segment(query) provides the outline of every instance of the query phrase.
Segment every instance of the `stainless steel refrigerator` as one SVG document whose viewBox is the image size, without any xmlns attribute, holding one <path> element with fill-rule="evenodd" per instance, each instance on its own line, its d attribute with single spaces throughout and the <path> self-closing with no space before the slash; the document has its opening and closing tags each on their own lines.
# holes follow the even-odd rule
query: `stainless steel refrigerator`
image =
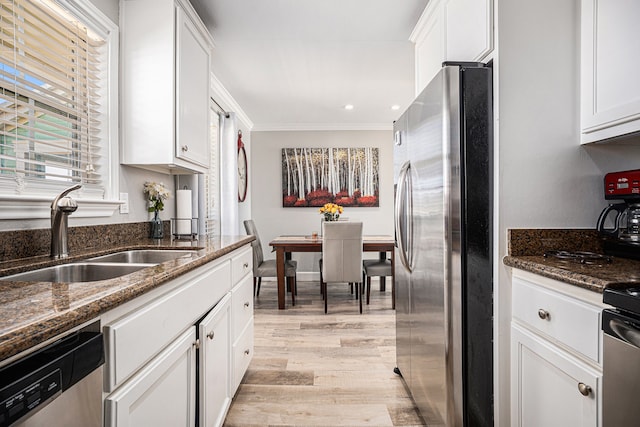
<svg viewBox="0 0 640 427">
<path fill-rule="evenodd" d="M 493 203 L 492 178 L 492 68 L 482 63 L 444 63 L 442 69 L 394 124 L 394 155 L 396 251 L 395 276 L 396 292 L 397 372 L 401 374 L 427 425 L 468 426 L 493 426 L 493 340 L 492 207 Z"/>
</svg>

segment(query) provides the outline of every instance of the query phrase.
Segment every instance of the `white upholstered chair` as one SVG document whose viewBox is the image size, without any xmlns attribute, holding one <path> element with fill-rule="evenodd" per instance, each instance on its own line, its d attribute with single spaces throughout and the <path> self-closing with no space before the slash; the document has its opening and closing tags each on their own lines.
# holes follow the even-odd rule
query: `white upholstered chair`
<svg viewBox="0 0 640 427">
<path fill-rule="evenodd" d="M 254 292 L 255 296 L 259 296 L 261 282 L 263 277 L 277 277 L 277 269 L 276 260 L 272 259 L 264 260 L 262 247 L 258 232 L 253 220 L 244 220 L 244 226 L 247 234 L 255 236 L 255 240 L 251 242 L 253 253 L 253 265 L 254 287 Z M 297 262 L 293 260 L 287 260 L 285 263 L 285 276 L 292 295 L 292 305 L 295 305 L 296 283 L 296 276 Z"/>
<path fill-rule="evenodd" d="M 363 238 L 363 222 L 350 222 L 332 221 L 334 222 L 323 222 L 322 266 L 321 270 L 322 280 L 321 284 L 325 307 L 325 313 L 327 313 L 328 298 L 327 283 L 356 283 L 356 295 L 362 292 L 362 274 L 363 262 L 362 258 Z M 362 313 L 362 297 L 358 298 L 360 307 L 360 313 Z"/>
</svg>

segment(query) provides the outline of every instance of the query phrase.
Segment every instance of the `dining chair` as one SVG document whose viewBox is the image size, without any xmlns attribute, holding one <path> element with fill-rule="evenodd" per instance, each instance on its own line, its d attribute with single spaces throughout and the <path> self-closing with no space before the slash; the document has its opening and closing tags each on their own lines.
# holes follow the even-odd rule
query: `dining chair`
<svg viewBox="0 0 640 427">
<path fill-rule="evenodd" d="M 327 283 L 356 283 L 356 296 L 363 291 L 362 270 L 363 226 L 362 222 L 344 222 L 334 221 L 323 223 L 322 264 L 321 272 L 322 280 L 321 285 L 324 302 L 324 310 L 327 314 L 328 300 Z M 362 314 L 362 297 L 359 297 L 359 309 Z"/>
<path fill-rule="evenodd" d="M 390 260 L 381 257 L 378 259 L 368 259 L 363 261 L 363 282 L 366 282 L 366 303 L 369 304 L 370 300 L 371 277 L 383 277 L 392 276 L 392 265 Z M 392 281 L 392 309 L 395 309 L 395 290 L 394 281 Z"/>
<path fill-rule="evenodd" d="M 255 240 L 251 242 L 253 253 L 253 263 L 254 295 L 259 297 L 261 282 L 263 277 L 277 277 L 277 265 L 275 259 L 265 260 L 261 243 L 257 229 L 253 220 L 244 220 L 244 226 L 247 234 L 255 236 Z M 292 305 L 295 305 L 296 283 L 297 262 L 293 260 L 285 260 L 285 275 L 287 282 L 287 286 L 290 290 L 292 295 Z"/>
</svg>

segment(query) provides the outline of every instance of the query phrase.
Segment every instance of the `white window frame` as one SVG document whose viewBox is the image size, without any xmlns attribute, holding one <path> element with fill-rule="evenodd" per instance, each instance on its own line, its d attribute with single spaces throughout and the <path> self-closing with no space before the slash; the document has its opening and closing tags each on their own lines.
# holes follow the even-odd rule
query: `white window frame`
<svg viewBox="0 0 640 427">
<path fill-rule="evenodd" d="M 121 203 L 118 199 L 119 189 L 119 169 L 118 136 L 119 128 L 118 121 L 119 115 L 118 104 L 119 30 L 118 26 L 87 0 L 52 0 L 104 38 L 107 45 L 107 72 L 105 109 L 104 113 L 108 118 L 108 122 L 101 130 L 101 139 L 107 143 L 102 147 L 105 157 L 105 170 L 102 179 L 105 192 L 103 199 L 82 197 L 82 193 L 76 191 L 70 195 L 78 202 L 78 209 L 72 216 L 80 218 L 105 217 L 112 216 Z M 0 190 L 0 213 L 0 220 L 23 219 L 37 219 L 50 218 L 50 208 L 52 200 L 60 191 L 51 189 L 51 184 L 44 180 L 40 185 L 29 184 L 29 194 L 20 194 L 20 190 L 16 190 L 16 194 L 8 194 L 4 188 Z"/>
</svg>

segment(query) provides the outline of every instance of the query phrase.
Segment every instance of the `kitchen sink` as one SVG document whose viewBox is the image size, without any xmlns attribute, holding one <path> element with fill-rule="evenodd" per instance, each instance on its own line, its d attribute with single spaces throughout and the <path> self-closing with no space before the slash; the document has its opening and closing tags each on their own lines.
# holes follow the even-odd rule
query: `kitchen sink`
<svg viewBox="0 0 640 427">
<path fill-rule="evenodd" d="M 105 263 L 83 262 L 77 262 L 49 267 L 16 274 L 0 278 L 0 280 L 7 281 L 51 282 L 90 282 L 111 279 L 129 274 L 144 268 L 152 266 L 154 264 L 136 263 Z"/>
<path fill-rule="evenodd" d="M 197 251 L 187 250 L 155 250 L 149 249 L 147 250 L 129 250 L 110 254 L 90 259 L 91 262 L 112 263 L 139 263 L 158 264 L 167 261 L 185 257 L 190 258 L 197 254 Z"/>
</svg>

